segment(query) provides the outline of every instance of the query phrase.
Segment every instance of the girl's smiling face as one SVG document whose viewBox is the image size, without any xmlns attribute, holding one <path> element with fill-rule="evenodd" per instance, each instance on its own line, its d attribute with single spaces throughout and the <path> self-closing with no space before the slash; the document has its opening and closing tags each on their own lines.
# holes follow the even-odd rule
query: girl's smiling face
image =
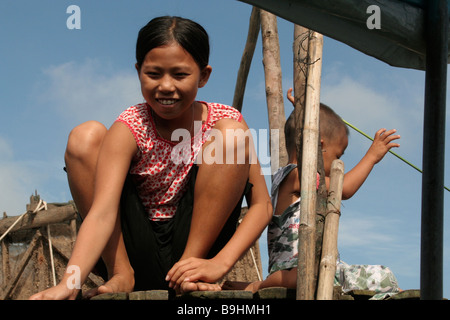
<svg viewBox="0 0 450 320">
<path fill-rule="evenodd" d="M 209 65 L 202 70 L 190 54 L 185 50 L 176 42 L 171 42 L 170 44 L 154 48 L 147 53 L 143 62 L 140 68 L 136 67 L 138 71 L 143 96 L 161 121 L 168 120 L 174 121 L 181 120 L 180 125 L 182 125 L 184 119 L 191 121 L 190 108 L 195 100 L 198 89 L 204 86 L 208 80 L 212 70 Z"/>
</svg>

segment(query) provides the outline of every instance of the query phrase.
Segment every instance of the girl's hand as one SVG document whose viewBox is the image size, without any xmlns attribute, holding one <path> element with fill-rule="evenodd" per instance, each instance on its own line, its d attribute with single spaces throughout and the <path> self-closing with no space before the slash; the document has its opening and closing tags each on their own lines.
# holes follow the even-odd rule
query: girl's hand
<svg viewBox="0 0 450 320">
<path fill-rule="evenodd" d="M 79 290 L 75 289 L 69 289 L 66 284 L 66 283 L 62 281 L 62 282 L 55 286 L 41 292 L 35 294 L 30 297 L 29 300 L 75 300 L 77 296 Z"/>
<path fill-rule="evenodd" d="M 194 282 L 201 281 L 209 283 L 215 282 L 224 276 L 229 269 L 222 263 L 220 263 L 213 258 L 211 259 L 203 259 L 191 257 L 177 262 L 169 271 L 166 277 L 166 281 L 169 281 L 169 288 L 178 289 L 183 282 Z"/>
</svg>

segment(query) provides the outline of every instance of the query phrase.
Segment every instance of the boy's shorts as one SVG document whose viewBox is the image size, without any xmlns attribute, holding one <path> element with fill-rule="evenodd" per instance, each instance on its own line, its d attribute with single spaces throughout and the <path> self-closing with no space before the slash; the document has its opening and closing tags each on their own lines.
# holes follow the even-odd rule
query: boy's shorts
<svg viewBox="0 0 450 320">
<path fill-rule="evenodd" d="M 191 170 L 191 176 L 185 193 L 181 199 L 174 217 L 168 221 L 151 221 L 142 204 L 130 176 L 127 177 L 123 190 L 121 200 L 120 214 L 123 237 L 128 256 L 135 275 L 135 291 L 160 289 L 169 291 L 168 282 L 164 280 L 168 271 L 180 258 L 184 251 L 190 230 L 193 207 L 194 189 L 198 166 L 194 165 Z M 212 258 L 224 247 L 235 232 L 240 214 L 243 197 L 252 186 L 248 181 L 244 192 L 206 258 Z M 102 277 L 106 280 L 107 274 L 105 269 L 97 264 L 97 269 Z"/>
</svg>

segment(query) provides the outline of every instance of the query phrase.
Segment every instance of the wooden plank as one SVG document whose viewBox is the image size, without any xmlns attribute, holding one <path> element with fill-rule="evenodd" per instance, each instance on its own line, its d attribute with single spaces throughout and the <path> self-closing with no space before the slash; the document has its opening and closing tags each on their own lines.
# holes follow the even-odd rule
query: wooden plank
<svg viewBox="0 0 450 320">
<path fill-rule="evenodd" d="M 68 220 L 75 219 L 77 212 L 75 206 L 71 204 L 59 207 L 52 207 L 47 210 L 43 210 L 38 212 L 34 214 L 29 212 L 18 222 L 10 232 L 13 232 L 17 230 L 24 230 L 41 227 L 46 225 L 51 224 L 62 222 Z M 16 217 L 10 217 L 0 220 L 0 235 L 7 231 L 10 226 L 19 218 Z"/>
</svg>

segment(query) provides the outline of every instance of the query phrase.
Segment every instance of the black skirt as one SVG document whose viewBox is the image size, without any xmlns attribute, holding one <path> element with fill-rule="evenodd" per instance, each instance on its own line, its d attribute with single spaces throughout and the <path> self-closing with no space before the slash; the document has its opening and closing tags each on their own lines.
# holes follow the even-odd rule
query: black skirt
<svg viewBox="0 0 450 320">
<path fill-rule="evenodd" d="M 168 271 L 180 258 L 184 251 L 188 238 L 193 210 L 195 182 L 199 166 L 194 165 L 191 170 L 191 174 L 186 191 L 179 203 L 174 217 L 168 221 L 151 221 L 143 206 L 130 176 L 127 177 L 123 190 L 121 200 L 121 224 L 124 242 L 130 262 L 135 274 L 135 291 L 160 289 L 169 290 L 168 283 L 165 279 Z M 212 258 L 226 245 L 235 232 L 240 215 L 243 198 L 252 186 L 248 181 L 244 192 L 220 233 L 206 258 Z M 103 278 L 107 274 L 103 270 Z"/>
</svg>

